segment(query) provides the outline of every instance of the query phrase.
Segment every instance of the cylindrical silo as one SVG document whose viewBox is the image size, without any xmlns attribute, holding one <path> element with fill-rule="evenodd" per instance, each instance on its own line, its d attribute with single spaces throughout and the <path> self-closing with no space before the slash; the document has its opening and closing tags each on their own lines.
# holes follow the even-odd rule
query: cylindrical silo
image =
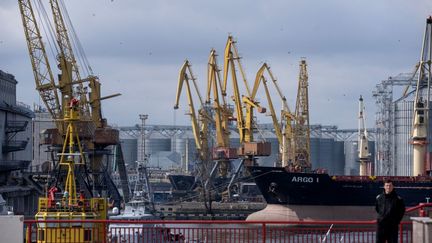
<svg viewBox="0 0 432 243">
<path fill-rule="evenodd" d="M 172 153 L 173 152 L 175 152 L 181 155 L 181 159 L 180 163 L 185 164 L 189 164 L 189 168 L 196 161 L 198 157 L 195 141 L 192 135 L 193 134 L 184 133 L 186 134 L 179 135 L 174 137 L 170 140 L 171 144 L 170 144 Z"/>
<path fill-rule="evenodd" d="M 311 138 L 310 143 L 310 158 L 313 170 L 319 168 L 320 168 L 320 139 L 318 138 Z"/>
<path fill-rule="evenodd" d="M 331 170 L 332 166 L 331 164 L 333 160 L 333 150 L 332 146 L 334 142 L 334 140 L 329 138 L 322 138 L 320 139 L 319 156 L 319 168 L 330 170 Z"/>
<path fill-rule="evenodd" d="M 344 142 L 342 141 L 336 141 L 334 142 L 333 157 L 333 166 L 331 173 L 329 172 L 330 174 L 337 175 L 343 175 L 344 173 L 345 158 L 344 149 Z"/>
<path fill-rule="evenodd" d="M 346 141 L 345 144 L 345 175 L 359 175 L 359 168 L 358 149 L 358 142 L 356 141 Z"/>
<path fill-rule="evenodd" d="M 163 151 L 170 151 L 171 147 L 171 139 L 157 133 L 152 133 L 154 134 L 148 135 L 146 136 L 145 141 L 145 148 L 142 147 L 142 138 L 143 137 L 139 136 L 137 144 L 137 149 L 138 153 L 137 154 L 137 158 L 143 158 L 143 156 L 141 156 L 143 150 L 145 149 L 145 152 L 147 156 L 151 158 L 151 154 Z"/>
<path fill-rule="evenodd" d="M 130 165 L 135 163 L 136 160 L 137 162 L 137 138 L 134 137 L 123 132 L 120 132 L 120 142 L 122 147 L 123 159 L 126 165 Z"/>
</svg>

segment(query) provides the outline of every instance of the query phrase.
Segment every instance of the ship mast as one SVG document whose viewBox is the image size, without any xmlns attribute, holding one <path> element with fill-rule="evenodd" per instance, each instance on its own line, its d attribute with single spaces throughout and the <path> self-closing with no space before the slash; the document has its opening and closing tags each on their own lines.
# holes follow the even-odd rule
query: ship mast
<svg viewBox="0 0 432 243">
<path fill-rule="evenodd" d="M 427 148 L 428 140 L 429 113 L 430 97 L 431 73 L 432 39 L 432 17 L 429 17 L 426 21 L 426 27 L 425 29 L 423 43 L 419 65 L 417 70 L 419 74 L 416 86 L 414 105 L 413 130 L 412 133 L 413 155 L 413 169 L 412 176 L 425 175 L 425 157 Z"/>
</svg>

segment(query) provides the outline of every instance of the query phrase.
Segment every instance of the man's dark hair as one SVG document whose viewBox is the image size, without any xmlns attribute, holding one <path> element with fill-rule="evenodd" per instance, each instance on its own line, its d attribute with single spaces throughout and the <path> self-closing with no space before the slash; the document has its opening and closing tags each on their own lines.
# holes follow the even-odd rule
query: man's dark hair
<svg viewBox="0 0 432 243">
<path fill-rule="evenodd" d="M 387 178 L 387 179 L 384 180 L 384 183 L 392 183 L 393 185 L 393 181 L 392 180 Z"/>
</svg>

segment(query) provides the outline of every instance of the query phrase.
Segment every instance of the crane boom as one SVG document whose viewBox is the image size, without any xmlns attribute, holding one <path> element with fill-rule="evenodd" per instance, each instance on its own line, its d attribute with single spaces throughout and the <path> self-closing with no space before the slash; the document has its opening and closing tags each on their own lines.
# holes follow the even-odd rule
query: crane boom
<svg viewBox="0 0 432 243">
<path fill-rule="evenodd" d="M 192 82 L 199 97 L 201 105 L 203 103 L 196 84 L 195 79 L 192 73 L 191 65 L 190 65 L 188 60 L 186 60 L 179 71 L 178 84 L 174 109 L 178 109 L 179 105 L 179 101 L 184 83 L 186 86 L 186 94 L 188 99 L 189 109 L 192 125 L 192 129 L 194 137 L 196 148 L 199 153 L 200 160 L 203 162 L 207 162 L 209 159 L 209 153 L 207 133 L 207 129 L 208 125 L 207 121 L 208 117 L 203 107 L 199 112 L 201 120 L 202 120 L 201 131 L 200 130 L 199 122 L 197 117 L 192 95 L 190 82 Z"/>
<path fill-rule="evenodd" d="M 234 45 L 233 37 L 229 35 L 225 49 L 224 58 L 224 71 L 223 69 L 224 74 L 223 76 L 224 78 L 222 90 L 222 93 L 225 97 L 227 94 L 227 87 L 229 71 L 231 71 L 232 82 L 233 86 L 233 96 L 235 105 L 237 125 L 240 139 L 240 143 L 245 142 L 246 131 L 244 118 L 243 113 L 242 105 L 242 101 L 240 93 L 236 74 L 235 65 L 234 61 L 239 59 L 239 57 L 234 56 L 232 49 Z M 247 81 L 245 82 L 247 91 L 248 89 Z"/>
<path fill-rule="evenodd" d="M 89 116 L 89 109 L 87 100 L 86 95 L 84 91 L 83 85 L 83 81 L 80 75 L 78 66 L 74 55 L 72 46 L 67 30 L 66 26 L 60 6 L 59 1 L 57 0 L 50 0 L 50 4 L 53 16 L 54 23 L 56 32 L 56 38 L 57 44 L 59 48 L 59 53 L 57 57 L 59 63 L 59 67 L 62 72 L 61 77 L 59 81 L 59 85 L 62 92 L 62 98 L 64 102 L 64 96 L 72 97 L 74 92 L 72 88 L 72 84 L 78 84 L 78 89 L 81 94 L 80 97 L 80 110 L 81 116 Z"/>
<path fill-rule="evenodd" d="M 37 90 L 48 111 L 55 120 L 59 120 L 63 117 L 63 113 L 60 104 L 54 77 L 49 62 L 38 24 L 30 0 L 18 0 L 21 15 L 28 48 Z"/>
<path fill-rule="evenodd" d="M 287 166 L 290 162 L 294 161 L 294 141 L 292 127 L 292 123 L 295 119 L 294 115 L 290 111 L 285 97 L 282 93 L 277 83 L 277 81 L 267 63 L 264 63 L 260 68 L 256 74 L 255 83 L 253 88 L 252 95 L 255 96 L 258 90 L 261 80 L 264 87 L 267 100 L 271 116 L 277 139 L 278 139 L 280 156 L 283 167 Z M 267 72 L 274 85 L 281 100 L 283 108 L 281 112 L 281 121 L 279 122 L 276 114 L 271 96 L 269 89 L 267 80 L 264 75 L 265 70 Z"/>
<path fill-rule="evenodd" d="M 208 64 L 208 78 L 206 103 L 211 103 L 211 92 L 213 89 L 213 106 L 215 115 L 216 137 L 216 143 L 217 147 L 229 147 L 229 138 L 228 121 L 231 114 L 227 106 L 224 95 L 222 98 L 222 102 L 220 102 L 219 95 L 219 88 L 221 83 L 216 58 L 216 52 L 213 48 L 210 53 Z"/>
<path fill-rule="evenodd" d="M 233 87 L 233 96 L 235 105 L 236 113 L 237 125 L 241 144 L 245 143 L 249 143 L 253 142 L 253 116 L 254 118 L 253 109 L 257 108 L 260 113 L 264 113 L 266 108 L 262 108 L 254 99 L 255 98 L 251 92 L 244 73 L 242 66 L 240 62 L 240 58 L 232 36 L 229 36 L 227 42 L 225 49 L 224 64 L 224 78 L 222 92 L 223 95 L 226 95 L 229 71 L 231 71 L 231 76 Z M 236 61 L 240 70 L 243 79 L 247 94 L 246 96 L 241 96 L 240 93 L 237 78 L 235 66 Z M 246 107 L 246 116 L 244 116 L 243 111 L 243 103 Z"/>
</svg>

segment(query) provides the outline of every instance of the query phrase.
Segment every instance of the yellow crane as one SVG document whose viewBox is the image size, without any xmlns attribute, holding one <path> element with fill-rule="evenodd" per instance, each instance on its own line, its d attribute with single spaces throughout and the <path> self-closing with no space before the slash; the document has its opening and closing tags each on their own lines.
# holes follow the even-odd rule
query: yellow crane
<svg viewBox="0 0 432 243">
<path fill-rule="evenodd" d="M 294 160 L 294 153 L 295 149 L 293 133 L 293 123 L 296 117 L 291 112 L 288 105 L 286 97 L 283 95 L 275 77 L 274 76 L 268 64 L 264 63 L 257 72 L 253 89 L 252 94 L 256 94 L 261 83 L 263 84 L 269 108 L 272 121 L 279 144 L 279 149 L 281 166 L 284 167 L 289 166 Z M 266 70 L 282 102 L 283 107 L 281 111 L 281 121 L 279 121 L 275 110 L 269 89 L 268 85 L 268 81 L 264 75 Z"/>
<path fill-rule="evenodd" d="M 252 93 L 250 90 L 247 80 L 240 61 L 240 57 L 234 40 L 232 36 L 228 36 L 224 54 L 224 70 L 222 91 L 222 95 L 226 96 L 229 72 L 231 75 L 231 82 L 233 86 L 233 97 L 238 130 L 239 136 L 240 146 L 238 150 L 238 154 L 242 159 L 231 178 L 227 188 L 226 194 L 231 197 L 233 185 L 238 177 L 242 168 L 246 166 L 246 170 L 243 171 L 243 175 L 247 177 L 249 174 L 247 167 L 255 165 L 256 163 L 255 156 L 269 156 L 271 151 L 271 147 L 270 143 L 264 141 L 260 142 L 255 142 L 253 136 L 256 125 L 254 119 L 254 109 L 257 109 L 261 113 L 265 113 L 265 108 L 261 107 L 255 99 L 256 92 Z M 236 72 L 236 62 L 240 71 L 247 95 L 240 96 L 239 87 Z M 245 109 L 245 116 L 243 109 Z"/>
<path fill-rule="evenodd" d="M 44 143 L 55 145 L 51 147 L 58 148 L 63 144 L 63 139 L 66 135 L 66 128 L 62 120 L 67 109 L 67 97 L 76 97 L 79 101 L 78 111 L 81 118 L 77 125 L 80 137 L 85 145 L 90 159 L 90 171 L 92 175 L 92 181 L 84 177 L 80 181 L 90 195 L 95 192 L 101 194 L 107 185 L 111 195 L 115 196 L 119 204 L 120 198 L 117 190 L 103 167 L 103 159 L 106 153 L 101 153 L 106 146 L 119 144 L 119 131 L 107 126 L 106 122 L 101 113 L 101 100 L 119 95 L 117 94 L 101 98 L 100 89 L 100 83 L 95 75 L 90 75 L 83 79 L 80 74 L 72 46 L 72 42 L 69 37 L 62 11 L 66 10 L 61 1 L 55 0 L 49 1 L 52 12 L 55 29 L 55 41 L 57 53 L 57 66 L 61 72 L 56 83 L 38 24 L 43 22 L 37 20 L 31 0 L 18 0 L 20 10 L 30 58 L 37 89 L 41 98 L 56 124 L 56 129 L 48 129 L 45 135 Z M 41 18 L 46 14 L 45 10 L 38 12 Z M 39 2 L 38 8 L 43 10 L 43 4 Z M 83 85 L 88 82 L 88 89 Z M 58 162 L 55 167 L 59 166 Z"/>
<path fill-rule="evenodd" d="M 207 74 L 208 77 L 206 104 L 212 104 L 214 112 L 214 119 L 216 134 L 216 144 L 212 151 L 213 159 L 218 161 L 215 165 L 219 168 L 219 175 L 222 177 L 226 177 L 230 168 L 230 159 L 234 159 L 238 158 L 236 148 L 230 148 L 230 142 L 229 121 L 232 117 L 232 112 L 227 103 L 225 95 L 220 100 L 219 93 L 221 90 L 222 85 L 219 70 L 217 63 L 217 56 L 216 51 L 212 49 L 209 56 Z M 211 94 L 213 90 L 213 99 Z M 212 170 L 212 177 L 214 170 Z"/>
<path fill-rule="evenodd" d="M 309 115 L 309 110 L 308 87 L 308 79 L 307 64 L 305 59 L 300 60 L 300 69 L 298 83 L 298 87 L 296 104 L 295 113 L 294 140 L 295 146 L 295 158 L 293 166 L 295 170 L 301 170 L 306 171 L 311 169 L 310 152 L 310 138 Z"/>
<path fill-rule="evenodd" d="M 44 222 L 47 220 L 77 220 L 77 223 L 38 223 L 38 232 L 36 241 L 39 243 L 54 242 L 104 242 L 105 225 L 92 222 L 83 223 L 78 221 L 85 220 L 106 220 L 107 216 L 107 202 L 106 198 L 95 198 L 86 199 L 83 193 L 78 196 L 77 192 L 75 166 L 85 166 L 85 159 L 81 142 L 79 137 L 77 124 L 80 122 L 79 107 L 79 100 L 65 96 L 65 102 L 69 103 L 66 110 L 62 121 L 66 126 L 64 143 L 60 154 L 59 166 L 66 167 L 67 173 L 64 190 L 61 198 L 56 197 L 57 187 L 50 188 L 48 196 L 39 198 L 38 211 L 34 218 L 38 221 Z M 26 242 L 32 242 L 32 239 L 26 239 Z M 31 236 L 31 232 L 27 234 Z"/>
<path fill-rule="evenodd" d="M 185 83 L 186 89 L 186 93 L 188 100 L 189 110 L 189 114 L 191 119 L 192 125 L 192 130 L 197 151 L 199 156 L 200 165 L 200 170 L 201 178 L 206 179 L 208 175 L 208 170 L 209 164 L 211 160 L 210 153 L 208 137 L 208 131 L 209 123 L 211 123 L 211 115 L 207 113 L 200 93 L 194 76 L 192 71 L 191 66 L 187 59 L 182 66 L 179 72 L 178 84 L 174 109 L 179 109 L 179 102 L 181 94 L 184 85 Z M 199 116 L 198 118 L 197 115 L 193 100 L 193 97 L 191 89 L 191 85 L 193 85 L 199 100 L 201 107 L 198 112 Z"/>
<path fill-rule="evenodd" d="M 227 94 L 227 86 L 229 73 L 231 72 L 231 80 L 233 87 L 233 97 L 236 114 L 237 125 L 240 139 L 239 155 L 244 157 L 245 166 L 249 166 L 254 164 L 253 156 L 268 156 L 270 153 L 270 144 L 265 142 L 254 142 L 253 136 L 254 128 L 254 107 L 261 113 L 265 113 L 265 108 L 261 107 L 255 99 L 255 94 L 251 93 L 249 86 L 244 73 L 233 37 L 229 35 L 226 45 L 224 55 L 224 69 L 222 93 L 225 97 Z M 236 71 L 236 67 L 235 63 L 236 63 L 240 71 L 246 91 L 247 95 L 241 96 L 240 94 Z M 243 108 L 246 112 L 246 116 L 244 116 Z"/>
</svg>

